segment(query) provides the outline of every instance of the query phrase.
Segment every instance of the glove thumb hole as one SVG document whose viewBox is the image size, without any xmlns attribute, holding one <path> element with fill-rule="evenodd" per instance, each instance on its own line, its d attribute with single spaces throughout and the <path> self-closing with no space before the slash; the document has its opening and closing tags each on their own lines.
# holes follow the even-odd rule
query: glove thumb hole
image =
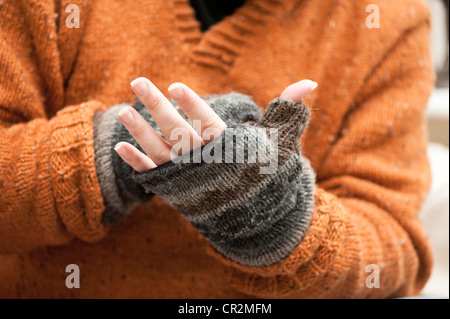
<svg viewBox="0 0 450 319">
<path fill-rule="evenodd" d="M 265 127 L 275 128 L 278 129 L 279 140 L 280 140 L 279 144 L 294 150 L 298 150 L 299 146 L 299 139 L 304 132 L 310 119 L 310 109 L 302 102 L 297 102 L 292 100 L 280 98 L 277 98 L 270 102 L 261 119 L 260 124 Z"/>
</svg>

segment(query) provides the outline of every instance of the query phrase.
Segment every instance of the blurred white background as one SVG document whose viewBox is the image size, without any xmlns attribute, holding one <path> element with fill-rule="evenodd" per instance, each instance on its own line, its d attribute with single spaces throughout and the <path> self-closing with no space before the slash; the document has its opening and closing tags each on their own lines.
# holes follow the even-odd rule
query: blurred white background
<svg viewBox="0 0 450 319">
<path fill-rule="evenodd" d="M 422 292 L 422 296 L 449 298 L 449 151 L 448 147 L 449 143 L 449 46 L 448 21 L 449 17 L 448 8 L 449 0 L 426 0 L 430 7 L 432 15 L 432 25 L 431 44 L 433 61 L 437 74 L 436 88 L 430 99 L 427 112 L 429 140 L 428 152 L 433 176 L 433 183 L 427 199 L 424 204 L 420 215 L 433 247 L 435 265 L 430 280 Z"/>
</svg>

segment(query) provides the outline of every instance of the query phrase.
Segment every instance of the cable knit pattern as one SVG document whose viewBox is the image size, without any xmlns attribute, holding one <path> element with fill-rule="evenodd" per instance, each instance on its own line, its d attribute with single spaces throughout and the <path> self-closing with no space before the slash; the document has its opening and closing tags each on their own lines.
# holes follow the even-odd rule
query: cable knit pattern
<svg viewBox="0 0 450 319">
<path fill-rule="evenodd" d="M 99 186 L 96 177 L 96 171 L 92 165 L 95 157 L 92 149 L 93 131 L 91 123 L 95 112 L 101 110 L 102 106 L 98 103 L 91 103 L 90 105 L 82 104 L 75 107 L 69 107 L 58 113 L 50 122 L 50 139 L 44 142 L 49 143 L 51 148 L 49 161 L 52 183 L 53 196 L 59 216 L 69 232 L 81 239 L 94 242 L 104 236 L 105 227 L 100 224 L 101 213 L 104 208 L 98 195 Z M 30 183 L 25 183 L 24 188 L 29 188 Z M 45 212 L 45 207 L 39 209 Z"/>
<path fill-rule="evenodd" d="M 51 120 L 36 119 L 25 125 L 15 125 L 8 129 L 1 128 L 0 150 L 2 155 L 0 170 L 0 177 L 1 229 L 0 243 L 2 252 L 12 252 L 39 247 L 44 244 L 51 245 L 67 243 L 75 237 L 90 242 L 98 241 L 106 235 L 108 228 L 101 223 L 104 207 L 94 163 L 93 135 L 92 119 L 95 113 L 105 107 L 100 102 L 90 102 L 66 108 L 55 115 Z M 18 226 L 23 226 L 23 232 L 16 241 Z M 33 206 L 27 201 L 33 199 Z M 24 214 L 16 214 L 23 210 Z M 36 140 L 36 135 L 41 138 Z"/>
</svg>

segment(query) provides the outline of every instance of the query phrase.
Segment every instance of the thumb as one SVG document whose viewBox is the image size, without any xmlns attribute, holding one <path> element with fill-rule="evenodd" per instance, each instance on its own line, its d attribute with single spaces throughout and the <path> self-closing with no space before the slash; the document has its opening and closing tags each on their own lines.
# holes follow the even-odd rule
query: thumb
<svg viewBox="0 0 450 319">
<path fill-rule="evenodd" d="M 298 102 L 301 102 L 303 98 L 304 98 L 315 89 L 318 85 L 316 82 L 309 80 L 303 80 L 289 86 L 284 90 L 280 96 L 281 98 L 288 99 Z"/>
</svg>

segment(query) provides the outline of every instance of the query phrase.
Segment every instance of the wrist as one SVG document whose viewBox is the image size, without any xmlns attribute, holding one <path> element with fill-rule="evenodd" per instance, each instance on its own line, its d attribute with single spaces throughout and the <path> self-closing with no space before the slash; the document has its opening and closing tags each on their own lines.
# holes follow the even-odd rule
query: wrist
<svg viewBox="0 0 450 319">
<path fill-rule="evenodd" d="M 102 222 L 107 225 L 114 225 L 130 213 L 141 201 L 145 201 L 150 196 L 142 192 L 142 188 L 134 183 L 131 177 L 132 169 L 120 163 L 121 160 L 114 150 L 114 146 L 119 142 L 122 134 L 122 125 L 118 119 L 118 111 L 125 105 L 117 105 L 105 111 L 96 113 L 94 117 L 94 137 L 95 163 L 97 174 L 103 197 L 106 209 L 103 215 Z M 142 199 L 133 194 L 140 193 L 133 190 L 139 189 L 146 197 Z"/>
</svg>

